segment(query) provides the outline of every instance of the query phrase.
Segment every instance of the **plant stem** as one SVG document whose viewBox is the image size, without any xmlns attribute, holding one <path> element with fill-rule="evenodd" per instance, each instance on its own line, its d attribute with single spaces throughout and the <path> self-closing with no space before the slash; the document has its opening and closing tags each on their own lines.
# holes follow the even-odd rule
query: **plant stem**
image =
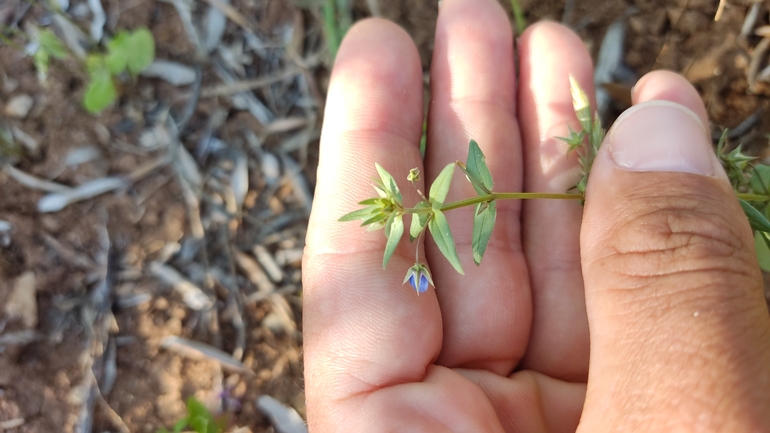
<svg viewBox="0 0 770 433">
<path fill-rule="evenodd" d="M 746 201 L 763 202 L 770 201 L 770 196 L 762 194 L 740 193 L 736 193 L 736 196 L 740 199 Z"/>
<path fill-rule="evenodd" d="M 445 211 L 489 201 L 493 200 L 518 199 L 546 199 L 579 200 L 584 199 L 583 195 L 578 193 L 572 194 L 542 193 L 494 193 L 493 193 L 453 202 L 446 204 L 441 207 L 441 211 Z"/>
<path fill-rule="evenodd" d="M 449 203 L 444 205 L 439 209 L 443 212 L 494 200 L 519 199 L 549 199 L 572 200 L 584 200 L 583 194 L 575 193 L 567 193 L 563 194 L 553 193 L 522 193 L 493 193 L 474 197 Z M 770 201 L 770 196 L 761 194 L 741 193 L 736 193 L 737 197 L 745 201 L 762 202 Z M 404 208 L 404 214 L 432 213 L 432 208 Z"/>
<path fill-rule="evenodd" d="M 520 199 L 550 199 L 573 200 L 580 200 L 584 199 L 583 195 L 578 193 L 567 194 L 549 193 L 493 193 L 474 197 L 467 199 L 457 201 L 446 204 L 440 208 L 441 212 L 468 206 L 493 200 Z M 407 214 L 431 213 L 433 209 L 427 208 L 405 208 L 403 213 Z"/>
</svg>

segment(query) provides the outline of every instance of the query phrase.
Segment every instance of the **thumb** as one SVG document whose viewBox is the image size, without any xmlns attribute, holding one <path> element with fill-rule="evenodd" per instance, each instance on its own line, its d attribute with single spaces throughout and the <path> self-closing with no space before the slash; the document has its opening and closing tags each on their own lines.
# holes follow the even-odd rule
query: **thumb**
<svg viewBox="0 0 770 433">
<path fill-rule="evenodd" d="M 764 431 L 770 424 L 770 323 L 762 289 L 762 280 L 754 254 L 752 232 L 726 176 L 714 154 L 704 123 L 705 111 L 695 90 L 676 74 L 655 72 L 642 79 L 635 89 L 636 105 L 618 117 L 595 161 L 589 179 L 581 237 L 581 251 L 590 333 L 591 351 L 587 395 L 579 431 L 592 432 L 615 431 Z"/>
</svg>

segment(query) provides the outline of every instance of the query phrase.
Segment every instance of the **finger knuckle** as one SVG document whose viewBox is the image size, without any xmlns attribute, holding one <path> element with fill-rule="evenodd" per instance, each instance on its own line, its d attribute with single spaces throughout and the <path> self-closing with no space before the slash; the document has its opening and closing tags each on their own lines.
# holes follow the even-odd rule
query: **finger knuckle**
<svg viewBox="0 0 770 433">
<path fill-rule="evenodd" d="M 618 288 L 656 288 L 655 295 L 660 297 L 661 289 L 680 294 L 696 290 L 701 291 L 710 287 L 744 285 L 756 281 L 758 274 L 752 248 L 746 241 L 745 228 L 736 223 L 731 210 L 707 197 L 686 197 L 676 196 L 639 200 L 635 203 L 632 199 L 625 213 L 608 237 L 609 253 L 603 258 L 604 264 L 615 274 L 614 285 Z"/>
</svg>

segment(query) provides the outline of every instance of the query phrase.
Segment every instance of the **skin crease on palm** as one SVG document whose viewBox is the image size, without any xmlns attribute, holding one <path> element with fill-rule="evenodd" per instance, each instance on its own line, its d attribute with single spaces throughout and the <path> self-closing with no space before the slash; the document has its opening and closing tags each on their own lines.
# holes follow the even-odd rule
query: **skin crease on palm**
<svg viewBox="0 0 770 433">
<path fill-rule="evenodd" d="M 407 205 L 418 202 L 418 194 L 404 181 L 409 168 L 418 167 L 426 180 L 434 178 L 447 163 L 465 159 L 470 138 L 477 140 L 486 156 L 498 191 L 563 192 L 576 182 L 577 160 L 556 137 L 576 128 L 567 76 L 573 75 L 589 94 L 593 94 L 591 61 L 583 43 L 569 30 L 553 22 L 531 25 L 517 42 L 519 75 L 515 77 L 513 37 L 508 18 L 495 0 L 444 0 L 440 7 L 432 66 L 427 155 L 423 164 L 418 148 L 423 120 L 422 71 L 416 48 L 405 31 L 387 21 L 372 19 L 355 24 L 338 52 L 330 83 L 321 142 L 317 186 L 304 259 L 304 338 L 307 414 L 310 432 L 609 432 L 770 431 L 770 326 L 749 226 L 715 157 L 707 155 L 708 175 L 666 171 L 631 171 L 619 168 L 605 143 L 593 167 L 584 207 L 569 201 L 507 201 L 498 203 L 497 223 L 481 267 L 473 266 L 470 245 L 472 209 L 447 212 L 465 274 L 458 275 L 429 240 L 422 249 L 437 287 L 419 296 L 399 283 L 414 260 L 414 246 L 403 238 L 386 271 L 381 266 L 385 237 L 336 220 L 372 194 L 375 161 L 397 177 Z M 698 93 L 679 75 L 660 71 L 643 76 L 632 92 L 635 105 L 668 100 L 688 113 L 693 144 L 708 120 Z M 473 196 L 472 187 L 456 176 L 448 201 Z M 651 129 L 663 138 L 672 131 Z"/>
</svg>

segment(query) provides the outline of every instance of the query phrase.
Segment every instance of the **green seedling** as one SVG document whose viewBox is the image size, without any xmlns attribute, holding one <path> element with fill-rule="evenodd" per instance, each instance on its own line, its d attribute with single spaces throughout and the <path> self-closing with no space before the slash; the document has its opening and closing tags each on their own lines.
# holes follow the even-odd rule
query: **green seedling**
<svg viewBox="0 0 770 433">
<path fill-rule="evenodd" d="M 219 433 L 224 432 L 227 424 L 226 417 L 214 417 L 202 402 L 191 396 L 187 401 L 187 415 L 178 421 L 171 430 L 162 427 L 157 433 L 180 433 L 184 431 L 193 431 L 197 433 Z"/>
<path fill-rule="evenodd" d="M 493 178 L 481 149 L 475 141 L 471 140 L 466 162 L 457 161 L 446 166 L 430 186 L 427 198 L 418 188 L 417 193 L 423 199 L 411 208 L 403 205 L 401 192 L 393 176 L 376 163 L 379 179 L 374 180 L 374 188 L 378 196 L 359 203 L 363 208 L 341 216 L 340 221 L 361 220 L 368 231 L 384 228 L 387 241 L 383 258 L 383 269 L 387 265 L 404 232 L 403 215 L 411 215 L 409 234 L 410 241 L 420 240 L 427 229 L 441 252 L 458 273 L 464 273 L 457 254 L 456 247 L 445 213 L 451 210 L 468 206 L 475 206 L 472 235 L 472 251 L 475 264 L 480 265 L 493 231 L 496 218 L 496 201 L 508 199 L 570 199 L 583 201 L 586 187 L 592 164 L 606 135 L 598 116 L 591 108 L 589 97 L 570 76 L 573 107 L 580 129 L 575 131 L 570 128 L 568 137 L 560 138 L 569 145 L 569 152 L 577 152 L 582 174 L 580 181 L 569 191 L 563 194 L 503 192 L 495 192 Z M 755 234 L 755 243 L 758 259 L 764 269 L 770 270 L 770 177 L 770 166 L 752 163 L 754 158 L 742 154 L 740 146 L 726 153 L 726 131 L 717 147 L 717 156 L 723 164 L 741 205 Z M 428 268 L 420 259 L 418 246 L 414 265 L 408 269 L 404 283 L 409 282 L 418 294 L 425 292 L 434 283 Z M 476 192 L 477 196 L 449 203 L 445 202 L 456 167 L 459 167 Z M 407 178 L 414 186 L 419 177 L 419 170 L 411 169 Z"/>
<path fill-rule="evenodd" d="M 53 58 L 61 60 L 67 58 L 67 51 L 64 45 L 52 31 L 48 29 L 42 29 L 37 32 L 37 49 L 33 55 L 35 65 L 38 77 L 41 82 L 45 81 L 49 68 L 50 59 Z"/>
<path fill-rule="evenodd" d="M 155 46 L 152 34 L 147 28 L 141 28 L 132 32 L 120 31 L 107 45 L 107 54 L 90 54 L 86 63 L 89 76 L 89 81 L 83 99 L 83 106 L 90 114 L 98 114 L 114 102 L 118 93 L 115 84 L 115 78 L 127 71 L 133 79 L 151 64 L 155 55 Z"/>
</svg>

